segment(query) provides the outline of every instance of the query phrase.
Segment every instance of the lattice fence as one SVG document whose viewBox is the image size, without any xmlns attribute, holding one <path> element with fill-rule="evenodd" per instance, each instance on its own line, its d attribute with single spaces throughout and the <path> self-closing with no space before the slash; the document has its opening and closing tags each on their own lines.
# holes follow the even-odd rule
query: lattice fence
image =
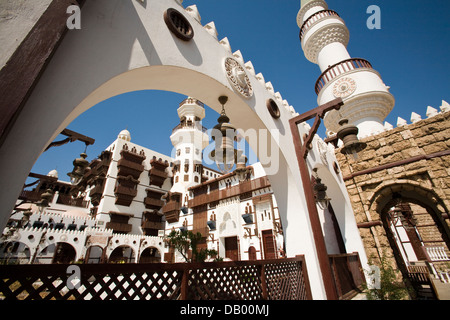
<svg viewBox="0 0 450 320">
<path fill-rule="evenodd" d="M 26 265 L 0 266 L 0 299 L 27 300 L 167 300 L 173 299 L 206 300 L 261 300 L 265 299 L 280 300 L 294 299 L 299 300 L 312 299 L 303 256 L 290 259 L 255 261 L 247 261 L 212 263 L 176 264 L 93 264 L 71 265 Z"/>
</svg>

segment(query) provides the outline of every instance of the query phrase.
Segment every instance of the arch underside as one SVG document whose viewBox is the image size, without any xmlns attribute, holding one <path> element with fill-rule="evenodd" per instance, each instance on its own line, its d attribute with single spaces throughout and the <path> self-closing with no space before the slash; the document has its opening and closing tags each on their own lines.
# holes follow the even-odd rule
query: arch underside
<svg viewBox="0 0 450 320">
<path fill-rule="evenodd" d="M 254 130 L 258 136 L 260 130 L 277 131 L 276 135 L 269 135 L 266 146 L 267 150 L 277 150 L 276 161 L 262 162 L 277 200 L 285 236 L 287 255 L 305 254 L 312 285 L 313 295 L 323 298 L 324 292 L 297 160 L 289 125 L 292 114 L 266 85 L 257 79 L 253 70 L 245 69 L 253 90 L 251 97 L 245 97 L 235 89 L 229 80 L 224 66 L 226 58 L 235 58 L 231 52 L 209 33 L 174 0 L 121 1 L 100 0 L 87 2 L 83 7 L 81 30 L 69 31 L 55 53 L 11 129 L 0 150 L 0 176 L 10 184 L 0 192 L 1 213 L 0 222 L 5 225 L 26 178 L 36 160 L 45 149 L 77 116 L 104 100 L 124 93 L 145 90 L 164 90 L 194 97 L 218 112 L 222 109 L 217 97 L 224 95 L 228 96 L 227 113 L 234 126 L 245 131 Z M 192 25 L 195 36 L 189 41 L 183 41 L 175 37 L 164 23 L 164 12 L 171 7 L 178 9 Z M 273 118 L 267 108 L 268 99 L 274 99 L 280 110 L 280 118 Z M 259 158 L 267 157 L 253 140 L 248 143 Z M 345 191 L 345 185 L 340 181 L 339 186 Z"/>
</svg>

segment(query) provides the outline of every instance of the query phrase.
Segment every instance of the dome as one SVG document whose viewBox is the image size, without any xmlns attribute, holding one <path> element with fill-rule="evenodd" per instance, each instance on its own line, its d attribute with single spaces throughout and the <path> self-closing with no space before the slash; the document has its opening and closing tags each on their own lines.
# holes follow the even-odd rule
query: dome
<svg viewBox="0 0 450 320">
<path fill-rule="evenodd" d="M 53 169 L 55 170 L 52 170 L 46 175 L 50 177 L 58 178 L 58 174 L 57 170 Z"/>
<path fill-rule="evenodd" d="M 118 138 L 121 139 L 128 141 L 132 140 L 131 139 L 131 136 L 129 131 L 125 129 L 126 130 L 123 130 L 119 133 Z"/>
</svg>

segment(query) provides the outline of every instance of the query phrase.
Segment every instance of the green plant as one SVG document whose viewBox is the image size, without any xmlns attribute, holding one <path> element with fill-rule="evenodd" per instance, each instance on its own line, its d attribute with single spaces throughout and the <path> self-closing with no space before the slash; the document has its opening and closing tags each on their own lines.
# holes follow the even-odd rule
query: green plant
<svg viewBox="0 0 450 320">
<path fill-rule="evenodd" d="M 198 250 L 198 243 L 201 241 L 202 237 L 201 233 L 198 232 L 195 234 L 191 231 L 184 230 L 180 231 L 173 230 L 167 237 L 166 239 L 169 245 L 173 247 L 182 255 L 186 262 L 203 262 L 210 256 L 215 256 L 218 254 L 216 250 L 201 248 L 203 249 Z M 192 250 L 192 259 L 189 259 L 188 254 L 189 250 Z"/>
<path fill-rule="evenodd" d="M 368 275 L 372 278 L 375 276 L 379 276 L 378 283 L 379 284 L 378 288 L 373 288 L 367 285 L 364 286 L 366 296 L 368 300 L 404 300 L 409 298 L 409 294 L 407 289 L 402 281 L 398 280 L 400 278 L 400 271 L 393 268 L 391 264 L 387 260 L 384 255 L 383 255 L 378 266 L 379 268 L 379 274 L 377 275 L 375 270 L 367 271 Z M 369 262 L 371 265 L 372 263 L 370 260 Z"/>
</svg>

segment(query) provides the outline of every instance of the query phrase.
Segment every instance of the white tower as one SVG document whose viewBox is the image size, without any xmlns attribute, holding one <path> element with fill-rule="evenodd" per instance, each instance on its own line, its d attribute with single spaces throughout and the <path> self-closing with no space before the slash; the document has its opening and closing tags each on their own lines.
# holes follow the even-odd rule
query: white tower
<svg viewBox="0 0 450 320">
<path fill-rule="evenodd" d="M 184 194 L 188 187 L 201 183 L 203 167 L 202 162 L 202 151 L 209 143 L 209 137 L 206 132 L 206 128 L 202 128 L 202 120 L 205 116 L 205 111 L 202 102 L 190 97 L 180 103 L 178 110 L 178 114 L 180 118 L 180 124 L 174 128 L 173 132 L 170 138 L 175 150 L 174 175 L 174 184 L 170 192 L 178 192 Z"/>
<path fill-rule="evenodd" d="M 379 73 L 373 69 L 369 61 L 359 58 L 351 58 L 346 48 L 349 40 L 349 32 L 344 22 L 335 11 L 329 10 L 327 3 L 323 0 L 301 0 L 301 8 L 297 17 L 297 23 L 300 28 L 300 37 L 302 48 L 307 59 L 313 63 L 318 64 L 322 73 L 316 83 L 315 89 L 318 96 L 318 105 L 322 105 L 339 97 L 343 98 L 344 104 L 340 111 L 340 115 L 337 111 L 330 111 L 324 118 L 324 122 L 327 129 L 327 134 L 331 135 L 337 132 L 339 127 L 338 122 L 342 116 L 358 127 L 360 137 L 368 136 L 383 131 L 383 122 L 392 109 L 395 103 L 394 97 L 389 92 L 389 88 L 383 82 Z"/>
</svg>

